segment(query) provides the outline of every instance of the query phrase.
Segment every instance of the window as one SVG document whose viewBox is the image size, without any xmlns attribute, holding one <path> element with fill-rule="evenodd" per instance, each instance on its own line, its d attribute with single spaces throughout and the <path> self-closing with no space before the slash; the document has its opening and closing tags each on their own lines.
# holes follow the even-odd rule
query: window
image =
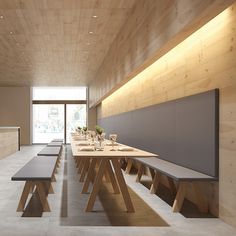
<svg viewBox="0 0 236 236">
<path fill-rule="evenodd" d="M 53 139 L 62 138 L 67 143 L 69 143 L 69 136 L 70 132 L 74 131 L 76 127 L 81 126 L 86 126 L 87 122 L 87 107 L 86 102 L 87 94 L 86 96 L 87 91 L 86 87 L 60 88 L 61 87 L 54 88 L 48 87 L 34 87 L 33 90 L 33 143 L 48 143 Z"/>
<path fill-rule="evenodd" d="M 87 87 L 35 87 L 33 89 L 33 100 L 86 100 Z"/>
</svg>

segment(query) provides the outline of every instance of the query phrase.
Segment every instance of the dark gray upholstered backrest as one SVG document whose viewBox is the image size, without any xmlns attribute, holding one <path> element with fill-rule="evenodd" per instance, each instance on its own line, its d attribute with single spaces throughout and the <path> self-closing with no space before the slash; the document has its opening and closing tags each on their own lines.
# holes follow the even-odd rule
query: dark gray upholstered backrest
<svg viewBox="0 0 236 236">
<path fill-rule="evenodd" d="M 160 158 L 171 162 L 200 172 L 211 176 L 218 177 L 219 147 L 219 91 L 217 89 L 199 94 L 186 97 L 172 101 L 112 116 L 98 120 L 98 124 L 104 128 L 107 135 L 110 133 L 117 133 L 119 142 L 158 154 Z M 114 106 L 119 106 L 119 104 L 114 104 Z"/>
</svg>

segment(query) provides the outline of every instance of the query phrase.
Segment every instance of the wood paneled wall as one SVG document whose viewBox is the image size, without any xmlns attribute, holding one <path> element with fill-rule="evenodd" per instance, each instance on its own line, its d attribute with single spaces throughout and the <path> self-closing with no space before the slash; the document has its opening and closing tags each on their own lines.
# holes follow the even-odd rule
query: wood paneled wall
<svg viewBox="0 0 236 236">
<path fill-rule="evenodd" d="M 18 151 L 18 129 L 0 129 L 0 159 L 7 157 L 7 156 L 12 154 Z"/>
<path fill-rule="evenodd" d="M 227 7 L 235 1 L 233 0 L 196 0 L 192 1 L 186 0 L 139 0 L 132 10 L 128 19 L 113 42 L 94 79 L 90 84 L 90 106 L 97 104 L 103 99 L 120 86 L 142 70 L 148 65 L 159 58 L 176 45 Z"/>
<path fill-rule="evenodd" d="M 0 126 L 16 126 L 21 128 L 21 144 L 26 144 L 26 145 L 30 144 L 30 126 L 31 126 L 30 122 L 31 102 L 30 87 L 0 87 Z"/>
<path fill-rule="evenodd" d="M 217 200 L 219 190 L 219 214 L 220 218 L 236 227 L 236 203 L 235 199 L 236 193 L 236 97 L 236 3 L 223 12 L 168 53 L 152 65 L 150 70 L 147 69 L 131 80 L 103 101 L 98 108 L 98 117 L 104 117 L 147 106 L 194 94 L 216 88 L 220 88 L 220 172 L 219 187 L 215 185 L 206 186 L 205 189 L 211 189 L 211 208 L 213 212 L 217 210 L 218 201 Z"/>
</svg>

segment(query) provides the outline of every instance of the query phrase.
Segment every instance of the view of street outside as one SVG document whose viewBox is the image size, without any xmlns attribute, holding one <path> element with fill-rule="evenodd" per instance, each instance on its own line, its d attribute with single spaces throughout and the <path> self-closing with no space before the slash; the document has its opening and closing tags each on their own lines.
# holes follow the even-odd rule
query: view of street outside
<svg viewBox="0 0 236 236">
<path fill-rule="evenodd" d="M 33 143 L 46 143 L 50 142 L 53 138 L 60 138 L 64 139 L 64 104 L 33 104 Z M 67 142 L 69 142 L 69 136 L 70 132 L 74 131 L 78 126 L 86 126 L 86 104 L 67 104 L 67 112 L 66 116 L 67 120 L 66 124 L 67 134 Z"/>
</svg>

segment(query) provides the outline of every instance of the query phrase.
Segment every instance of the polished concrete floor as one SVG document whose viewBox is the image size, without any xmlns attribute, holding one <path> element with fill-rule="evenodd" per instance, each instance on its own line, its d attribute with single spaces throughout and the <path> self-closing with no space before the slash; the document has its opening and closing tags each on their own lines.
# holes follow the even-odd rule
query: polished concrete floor
<svg viewBox="0 0 236 236">
<path fill-rule="evenodd" d="M 125 175 L 126 180 L 133 195 L 137 200 L 140 211 L 137 217 L 125 218 L 125 214 L 116 216 L 121 225 L 135 225 L 136 226 L 112 226 L 111 220 L 107 215 L 107 209 L 104 210 L 102 202 L 109 201 L 108 198 L 98 198 L 95 205 L 96 212 L 90 213 L 84 213 L 82 210 L 86 201 L 87 196 L 80 197 L 78 186 L 80 186 L 74 165 L 73 160 L 70 155 L 70 149 L 64 149 L 62 163 L 57 176 L 57 181 L 54 185 L 55 194 L 49 195 L 49 201 L 53 212 L 37 215 L 38 211 L 27 210 L 24 214 L 15 212 L 23 186 L 23 182 L 11 182 L 11 176 L 22 166 L 42 149 L 42 146 L 27 146 L 22 148 L 21 151 L 4 159 L 0 160 L 0 236 L 29 235 L 36 236 L 45 235 L 108 235 L 146 235 L 161 236 L 178 235 L 189 236 L 194 235 L 198 236 L 209 235 L 215 236 L 220 235 L 236 235 L 236 229 L 215 218 L 187 218 L 180 214 L 171 212 L 171 207 L 155 195 L 151 195 L 145 186 L 134 181 L 135 176 L 131 175 Z M 142 226 L 143 216 L 146 221 L 148 226 Z M 122 211 L 123 207 L 122 203 L 118 208 Z M 36 200 L 31 199 L 33 205 Z M 89 216 L 83 217 L 85 214 L 90 214 Z M 144 217 L 140 212 L 144 211 Z M 118 218 L 127 219 L 122 221 Z M 133 222 L 131 224 L 125 221 Z"/>
</svg>

